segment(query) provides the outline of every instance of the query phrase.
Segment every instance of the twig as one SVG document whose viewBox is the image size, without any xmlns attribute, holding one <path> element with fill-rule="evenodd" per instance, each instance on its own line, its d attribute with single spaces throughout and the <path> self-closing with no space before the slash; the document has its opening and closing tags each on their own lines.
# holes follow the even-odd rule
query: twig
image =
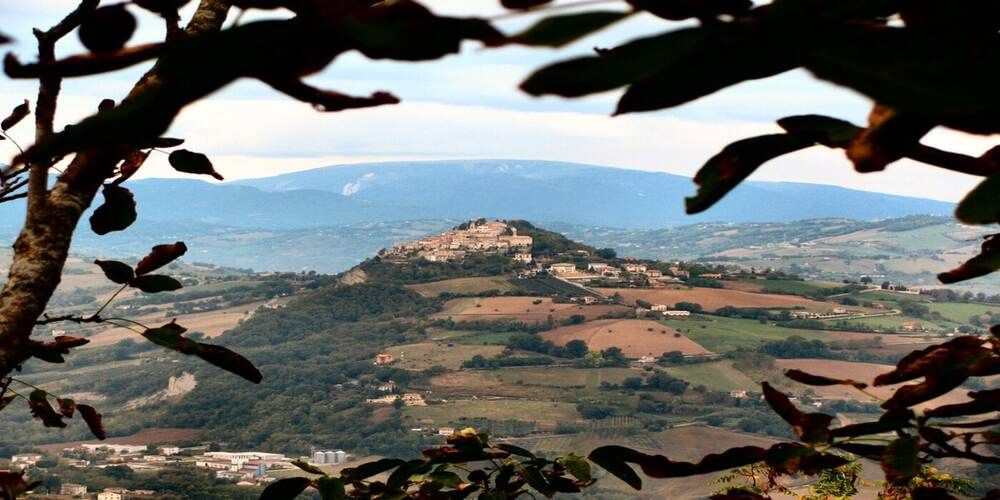
<svg viewBox="0 0 1000 500">
<path fill-rule="evenodd" d="M 117 296 L 123 291 L 127 288 L 128 284 L 123 284 L 120 288 L 109 297 L 105 302 L 92 316 L 97 318 Z"/>
</svg>

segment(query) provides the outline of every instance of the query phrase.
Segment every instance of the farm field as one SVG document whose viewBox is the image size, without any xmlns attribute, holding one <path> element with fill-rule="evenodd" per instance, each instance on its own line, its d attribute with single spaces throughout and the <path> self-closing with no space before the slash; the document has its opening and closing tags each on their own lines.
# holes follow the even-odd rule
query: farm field
<svg viewBox="0 0 1000 500">
<path fill-rule="evenodd" d="M 782 280 L 752 279 L 754 280 L 723 281 L 725 288 L 755 293 L 761 293 L 766 291 L 772 293 L 779 293 L 795 295 L 806 295 L 827 289 L 843 286 L 843 283 L 816 281 Z"/>
<path fill-rule="evenodd" d="M 178 322 L 190 332 L 200 332 L 209 338 L 217 337 L 227 331 L 237 326 L 241 320 L 246 319 L 250 313 L 267 302 L 263 301 L 239 305 L 229 308 L 181 315 Z M 88 348 L 105 346 L 117 343 L 127 338 L 142 340 L 135 332 L 124 328 L 110 328 L 98 332 L 89 337 L 90 343 L 83 347 Z M 161 312 L 153 315 L 142 316 L 134 319 L 146 324 L 159 326 L 170 321 L 173 317 L 165 318 Z"/>
<path fill-rule="evenodd" d="M 516 289 L 508 277 L 500 276 L 492 277 L 478 277 L 458 278 L 426 283 L 407 285 L 407 287 L 426 297 L 434 297 L 443 293 L 466 294 L 475 294 L 495 290 L 502 292 L 512 291 Z"/>
<path fill-rule="evenodd" d="M 567 388 L 590 393 L 600 390 L 601 383 L 620 384 L 626 377 L 643 375 L 643 371 L 627 368 L 580 369 L 568 367 L 511 367 L 500 370 L 464 370 L 448 373 L 434 377 L 430 382 L 436 392 L 446 392 L 484 397 L 496 396 L 547 400 L 572 398 L 573 392 L 567 393 Z"/>
<path fill-rule="evenodd" d="M 674 329 L 652 320 L 626 319 L 628 320 L 599 320 L 576 325 L 564 326 L 542 333 L 542 337 L 558 345 L 563 345 L 572 340 L 583 340 L 591 350 L 603 350 L 613 346 L 620 348 L 627 357 L 636 358 L 643 356 L 658 356 L 669 351 L 680 351 L 685 355 L 702 355 L 711 354 L 708 350 L 690 339 L 685 337 Z"/>
<path fill-rule="evenodd" d="M 639 375 L 641 371 L 628 368 L 609 368 L 583 369 L 564 367 L 525 367 L 523 368 L 507 369 L 496 372 L 496 378 L 506 384 L 515 384 L 536 385 L 556 387 L 584 387 L 591 390 L 598 390 L 602 382 L 614 384 L 620 383 L 626 378 Z"/>
<path fill-rule="evenodd" d="M 990 313 L 1000 316 L 1000 305 L 993 305 L 974 303 L 931 303 L 927 304 L 931 311 L 939 313 L 943 317 L 954 322 L 961 323 L 968 323 L 970 317 Z"/>
<path fill-rule="evenodd" d="M 662 323 L 674 328 L 705 348 L 713 352 L 722 353 L 742 348 L 755 348 L 766 341 L 783 340 L 794 334 L 808 339 L 826 341 L 831 340 L 831 332 L 780 327 L 769 324 L 762 324 L 755 320 L 710 316 L 694 316 L 693 319 L 682 320 L 676 319 L 663 320 Z"/>
<path fill-rule="evenodd" d="M 903 325 L 907 323 L 916 323 L 920 325 L 920 329 L 931 331 L 950 330 L 960 324 L 946 321 L 916 318 L 899 315 L 893 315 L 891 316 L 878 316 L 844 320 L 847 324 L 882 330 L 893 331 L 901 330 Z M 825 320 L 828 321 L 838 321 L 836 320 Z"/>
<path fill-rule="evenodd" d="M 835 306 L 830 303 L 816 301 L 792 295 L 785 295 L 754 293 L 739 290 L 702 288 L 680 289 L 628 289 L 598 288 L 597 291 L 608 296 L 618 293 L 629 303 L 633 303 L 637 300 L 642 300 L 655 304 L 664 304 L 672 306 L 679 302 L 687 302 L 698 303 L 707 311 L 714 311 L 726 306 L 753 308 L 783 308 L 790 309 L 797 308 L 819 312 L 829 311 Z"/>
<path fill-rule="evenodd" d="M 481 355 L 485 357 L 492 357 L 499 354 L 504 350 L 504 346 L 494 345 L 470 345 L 454 344 L 449 347 L 447 343 L 437 342 L 424 342 L 391 347 L 385 350 L 398 360 L 393 366 L 398 368 L 414 370 L 422 370 L 436 365 L 440 365 L 450 369 L 459 369 L 463 362 L 477 355 Z"/>
<path fill-rule="evenodd" d="M 556 303 L 550 298 L 545 298 L 526 296 L 502 296 L 504 297 L 460 298 L 451 300 L 446 303 L 443 310 L 431 317 L 440 319 L 449 318 L 457 322 L 466 321 L 512 319 L 523 321 L 546 321 L 550 315 L 557 320 L 567 318 L 573 315 L 584 315 L 588 320 L 613 312 L 629 311 L 628 307 L 616 305 L 582 305 L 574 303 Z"/>
<path fill-rule="evenodd" d="M 660 368 L 671 375 L 690 382 L 691 386 L 703 385 L 710 390 L 721 391 L 727 391 L 736 389 L 759 390 L 759 385 L 745 373 L 733 367 L 731 360 L 679 365 Z"/>
<path fill-rule="evenodd" d="M 778 359 L 775 363 L 783 369 L 799 369 L 815 375 L 842 378 L 846 376 L 859 381 L 869 383 L 878 375 L 889 371 L 894 367 L 887 365 L 820 359 Z M 869 402 L 872 400 L 851 387 L 843 386 L 809 386 L 812 390 L 822 397 L 842 399 L 847 398 Z M 940 397 L 916 406 L 918 408 L 925 408 L 938 406 L 944 404 L 952 404 L 967 401 L 966 391 L 957 390 Z M 901 384 L 876 387 L 870 386 L 867 391 L 882 399 L 887 399 Z M 796 384 L 802 392 L 807 386 Z"/>
<path fill-rule="evenodd" d="M 427 406 L 411 406 L 404 409 L 404 417 L 409 421 L 415 422 L 426 419 L 432 420 L 434 425 L 438 426 L 456 422 L 463 417 L 468 418 L 488 418 L 494 420 L 504 420 L 513 419 L 536 422 L 547 425 L 554 425 L 559 422 L 575 421 L 580 418 L 574 403 L 507 399 L 497 399 L 489 400 L 476 399 L 468 400 L 451 401 L 447 403 Z"/>
</svg>

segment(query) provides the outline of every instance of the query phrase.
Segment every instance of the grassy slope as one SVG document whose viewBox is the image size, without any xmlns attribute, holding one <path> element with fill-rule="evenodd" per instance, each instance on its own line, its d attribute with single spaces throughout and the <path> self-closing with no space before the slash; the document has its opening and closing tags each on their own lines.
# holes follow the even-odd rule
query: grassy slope
<svg viewBox="0 0 1000 500">
<path fill-rule="evenodd" d="M 716 353 L 723 353 L 735 350 L 739 348 L 754 348 L 765 342 L 775 340 L 781 340 L 793 335 L 798 335 L 810 340 L 830 340 L 829 334 L 823 331 L 807 330 L 780 327 L 767 324 L 762 324 L 755 320 L 710 316 L 696 316 L 691 320 L 664 320 L 663 323 L 677 329 L 696 342 Z"/>
</svg>

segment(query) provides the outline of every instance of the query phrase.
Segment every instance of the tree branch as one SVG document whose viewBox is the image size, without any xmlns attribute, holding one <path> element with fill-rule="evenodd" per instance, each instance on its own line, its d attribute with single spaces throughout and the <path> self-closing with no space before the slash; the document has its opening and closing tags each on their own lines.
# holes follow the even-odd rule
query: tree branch
<svg viewBox="0 0 1000 500">
<path fill-rule="evenodd" d="M 39 63 L 50 63 L 56 60 L 55 53 L 56 42 L 78 27 L 84 18 L 98 8 L 99 0 L 82 0 L 77 8 L 55 25 L 46 31 L 35 29 L 33 33 L 38 43 Z M 41 142 L 53 134 L 55 114 L 62 81 L 60 77 L 52 75 L 40 78 L 38 94 L 35 107 L 35 119 L 36 127 L 35 142 Z M 42 213 L 45 208 L 48 177 L 48 172 L 53 163 L 49 160 L 33 162 L 29 169 L 28 200 L 28 215 Z"/>
</svg>

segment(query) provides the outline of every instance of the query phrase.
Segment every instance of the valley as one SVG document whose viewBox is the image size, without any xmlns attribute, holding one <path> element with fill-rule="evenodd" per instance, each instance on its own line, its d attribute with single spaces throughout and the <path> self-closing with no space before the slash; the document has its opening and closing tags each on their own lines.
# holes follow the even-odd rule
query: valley
<svg viewBox="0 0 1000 500">
<path fill-rule="evenodd" d="M 815 281 L 798 275 L 734 261 L 711 262 L 620 257 L 614 250 L 586 245 L 522 220 L 494 226 L 495 239 L 509 231 L 532 240 L 530 250 L 488 246 L 461 254 L 435 254 L 382 252 L 340 276 L 311 273 L 259 273 L 183 260 L 167 269 L 186 285 L 179 291 L 161 294 L 124 294 L 109 307 L 117 314 L 153 325 L 176 319 L 198 338 L 229 347 L 250 358 L 265 376 L 258 387 L 199 361 L 155 347 L 128 330 L 91 328 L 86 325 L 38 328 L 37 337 L 72 334 L 92 340 L 61 365 L 32 365 L 21 377 L 54 393 L 70 394 L 101 409 L 110 433 L 126 444 L 135 432 L 165 428 L 191 431 L 182 438 L 166 434 L 156 445 L 209 445 L 226 450 L 257 450 L 296 456 L 317 449 L 342 449 L 355 456 L 408 456 L 454 429 L 470 426 L 541 453 L 585 452 L 602 443 L 625 443 L 676 459 L 690 458 L 740 443 L 766 443 L 789 436 L 789 427 L 760 400 L 760 382 L 768 381 L 793 395 L 800 406 L 826 412 L 843 422 L 863 421 L 875 415 L 878 401 L 851 388 L 808 388 L 783 377 L 783 369 L 797 368 L 821 374 L 851 373 L 863 379 L 885 371 L 906 353 L 964 333 L 980 333 L 1000 311 L 1000 304 L 955 291 L 884 289 L 878 283 Z M 76 425 L 56 431 L 32 423 L 26 409 L 11 407 L 1 416 L 0 430 L 16 437 L 4 443 L 0 456 L 37 450 L 51 454 L 58 444 L 86 439 L 86 429 Z M 80 258 L 72 263 L 57 297 L 60 313 L 94 311 L 113 291 L 95 266 Z M 695 498 L 713 492 L 712 476 L 650 482 L 649 497 Z M 595 498 L 634 498 L 623 482 L 603 476 Z M 986 472 L 964 464 L 957 471 L 984 480 Z M 258 483 L 292 472 L 277 466 Z"/>
</svg>

